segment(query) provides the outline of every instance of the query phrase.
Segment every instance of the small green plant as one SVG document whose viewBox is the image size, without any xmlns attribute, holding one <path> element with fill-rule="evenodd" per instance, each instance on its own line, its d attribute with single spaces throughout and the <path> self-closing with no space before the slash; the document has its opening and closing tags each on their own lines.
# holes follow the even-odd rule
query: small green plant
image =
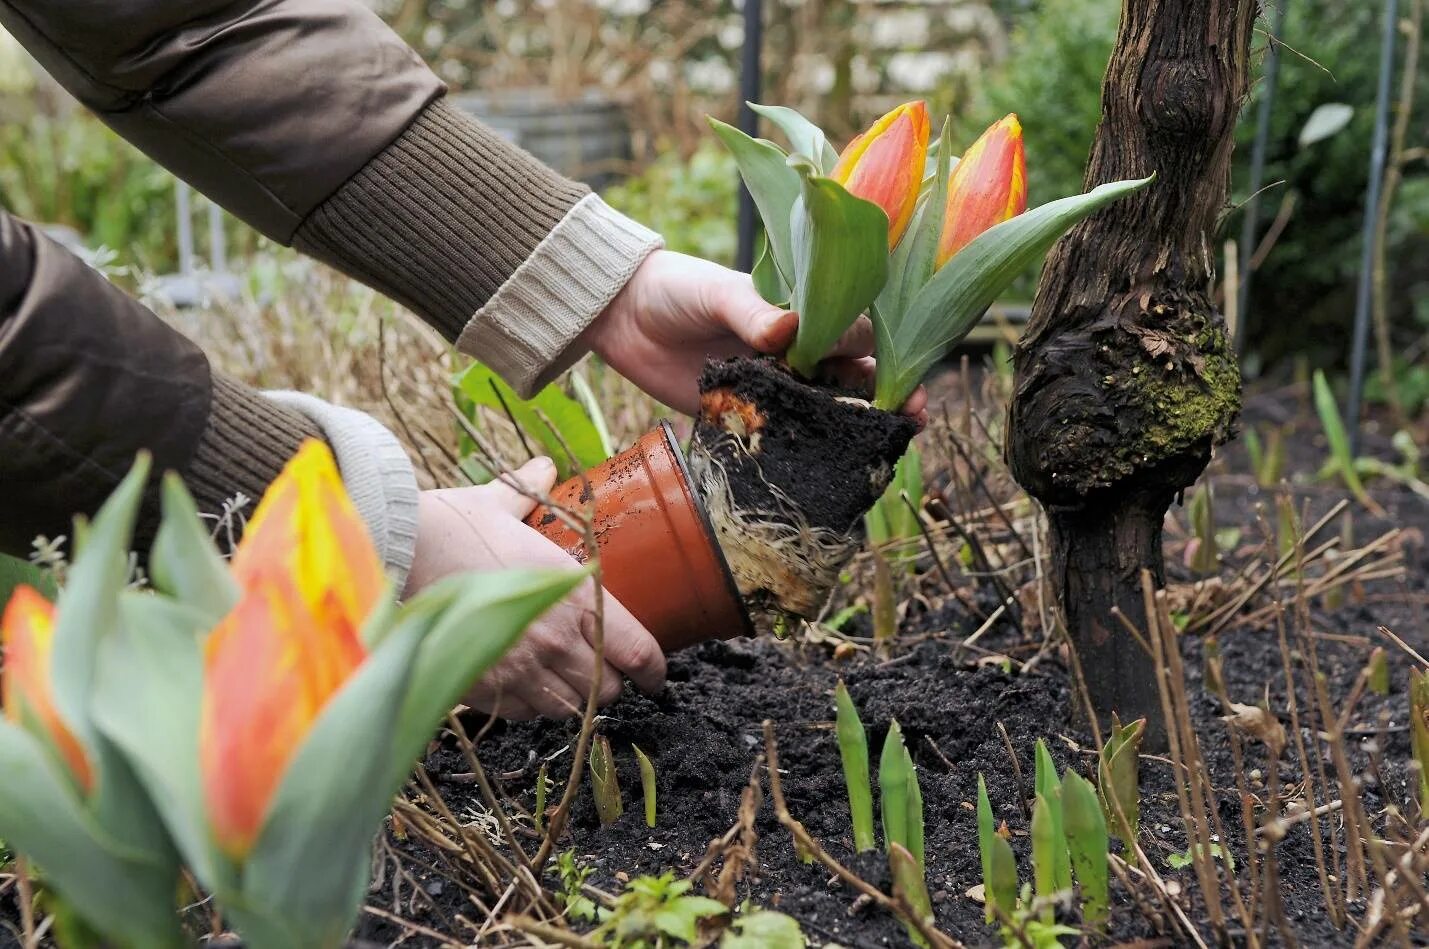
<svg viewBox="0 0 1429 949">
<path fill-rule="evenodd" d="M 902 737 L 901 727 L 895 719 L 890 724 L 881 754 L 879 771 L 880 803 L 885 842 L 894 881 L 910 908 L 921 917 L 931 916 L 931 899 L 926 888 L 926 872 L 923 803 L 915 765 Z M 922 936 L 910 922 L 908 929 L 909 937 L 919 945 L 925 944 Z"/>
<path fill-rule="evenodd" d="M 539 767 L 536 781 L 535 800 L 533 815 L 533 824 L 538 833 L 544 833 L 545 814 L 549 789 L 549 780 L 547 772 L 547 764 L 543 761 Z"/>
<path fill-rule="evenodd" d="M 456 378 L 455 391 L 458 407 L 473 425 L 478 423 L 477 405 L 502 414 L 512 422 L 528 451 L 549 456 L 556 463 L 560 478 L 568 478 L 605 460 L 612 454 L 608 431 L 592 392 L 587 399 L 571 398 L 555 383 L 548 384 L 529 400 L 522 400 L 508 384 L 482 363 L 475 362 Z M 475 446 L 463 435 L 464 471 L 474 483 L 483 483 L 495 475 L 473 455 Z"/>
<path fill-rule="evenodd" d="M 1411 746 L 1413 758 L 1418 770 L 1418 786 L 1421 814 L 1429 814 L 1429 670 L 1419 670 L 1411 669 L 1409 686 Z"/>
<path fill-rule="evenodd" d="M 807 941 L 797 921 L 788 915 L 768 910 L 743 911 L 731 922 L 730 927 L 721 938 L 720 949 L 805 949 Z"/>
<path fill-rule="evenodd" d="M 1246 430 L 1244 440 L 1254 477 L 1258 485 L 1263 488 L 1272 488 L 1281 480 L 1284 471 L 1287 444 L 1283 429 L 1279 427 L 1269 429 L 1268 434 L 1263 441 L 1257 428 L 1252 427 Z"/>
<path fill-rule="evenodd" d="M 607 737 L 601 735 L 591 743 L 589 754 L 589 767 L 593 796 L 599 822 L 603 827 L 612 824 L 623 814 L 623 805 L 615 760 Z"/>
<path fill-rule="evenodd" d="M 632 879 L 610 909 L 601 912 L 602 922 L 591 935 L 600 944 L 625 949 L 665 949 L 673 944 L 697 942 L 701 922 L 728 914 L 728 907 L 716 900 L 690 893 L 693 883 L 686 879 L 676 879 L 672 870 L 658 876 L 643 876 Z"/>
<path fill-rule="evenodd" d="M 898 628 L 897 612 L 898 599 L 891 566 L 885 552 L 875 547 L 871 555 L 874 570 L 871 613 L 873 638 L 875 645 L 882 653 L 896 639 Z"/>
<path fill-rule="evenodd" d="M 979 775 L 977 815 L 987 921 L 1001 921 L 1003 939 L 1010 945 L 1028 943 L 1039 946 L 1057 946 L 1061 936 L 1077 935 L 1078 931 L 1055 922 L 1054 909 L 1058 901 L 1072 893 L 1073 869 L 1080 894 L 1083 920 L 1089 927 L 1104 929 L 1109 911 L 1108 842 L 1107 825 L 1092 784 L 1069 768 L 1059 780 L 1044 742 L 1037 742 L 1035 794 L 1030 827 L 1033 881 L 1019 890 L 1015 858 L 1005 837 L 997 830 L 984 779 Z"/>
<path fill-rule="evenodd" d="M 866 731 L 844 683 L 841 679 L 835 688 L 837 738 L 841 756 L 848 796 L 853 837 L 856 850 L 860 852 L 870 851 L 876 848 Z"/>
<path fill-rule="evenodd" d="M 1229 850 L 1224 844 L 1218 842 L 1212 844 L 1207 851 L 1203 851 L 1202 845 L 1194 844 L 1185 851 L 1168 855 L 1166 859 L 1168 867 L 1179 870 L 1192 866 L 1203 852 L 1208 852 L 1212 858 L 1221 860 L 1225 865 L 1228 872 L 1234 875 L 1236 866 L 1233 856 Z"/>
<path fill-rule="evenodd" d="M 645 819 L 648 827 L 652 828 L 656 827 L 657 819 L 657 784 L 655 770 L 653 764 L 645 753 L 637 746 L 631 745 L 638 762 L 641 780 Z"/>
<path fill-rule="evenodd" d="M 557 869 L 562 888 L 559 897 L 568 917 L 573 920 L 583 922 L 595 922 L 598 917 L 598 909 L 595 903 L 585 895 L 584 884 L 594 870 L 578 863 L 574 849 L 569 849 L 557 855 Z"/>
<path fill-rule="evenodd" d="M 1367 506 L 1372 506 L 1361 479 L 1351 451 L 1349 439 L 1332 390 L 1323 372 L 1316 369 L 1313 378 L 1313 401 L 1332 454 L 1322 474 L 1338 475 L 1356 499 Z"/>
<path fill-rule="evenodd" d="M 1108 827 L 1130 848 L 1136 841 L 1139 827 L 1139 750 L 1146 726 L 1146 719 L 1138 719 L 1124 727 L 1114 714 L 1111 731 L 1098 759 L 1097 789 Z"/>
<path fill-rule="evenodd" d="M 1367 664 L 1367 684 L 1372 692 L 1381 696 L 1388 696 L 1390 692 L 1390 672 L 1388 663 L 1387 654 L 1383 647 L 1375 647 L 1372 651 Z"/>
<path fill-rule="evenodd" d="M 1212 491 L 1207 483 L 1192 494 L 1188 507 L 1188 515 L 1191 526 L 1192 536 L 1188 544 L 1187 562 L 1190 569 L 1202 574 L 1215 572 L 1219 564 L 1219 553 L 1212 509 Z"/>
</svg>

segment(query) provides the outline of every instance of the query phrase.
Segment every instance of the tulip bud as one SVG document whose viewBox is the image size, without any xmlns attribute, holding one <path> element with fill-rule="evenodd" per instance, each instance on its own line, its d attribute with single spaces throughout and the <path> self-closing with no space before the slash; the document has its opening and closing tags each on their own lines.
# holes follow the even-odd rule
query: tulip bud
<svg viewBox="0 0 1429 949">
<path fill-rule="evenodd" d="M 3 661 L 0 665 L 0 694 L 3 698 L 5 717 L 12 722 L 37 728 L 59 755 L 82 790 L 87 793 L 92 789 L 93 775 L 85 750 L 63 721 L 54 703 L 51 682 L 51 658 L 54 630 L 54 606 L 34 589 L 22 584 L 15 588 L 0 621 L 0 645 L 3 649 Z"/>
<path fill-rule="evenodd" d="M 845 148 L 830 176 L 852 194 L 878 205 L 889 217 L 889 248 L 896 246 L 910 222 L 916 206 L 926 162 L 930 125 L 926 104 L 920 100 L 901 105 L 884 115 L 866 132 L 858 136 Z"/>
<path fill-rule="evenodd" d="M 984 231 L 1025 211 L 1027 204 L 1026 168 L 1021 126 L 1015 114 L 1010 114 L 989 128 L 965 153 L 950 177 L 943 228 L 935 264 L 940 267 Z"/>
<path fill-rule="evenodd" d="M 254 844 L 285 770 L 325 706 L 367 657 L 359 631 L 383 589 L 382 567 L 353 505 L 345 493 L 330 452 L 322 443 L 308 441 L 270 487 L 248 525 L 232 566 L 242 592 L 238 605 L 207 638 L 199 754 L 206 802 L 216 841 L 231 856 L 240 860 Z"/>
</svg>

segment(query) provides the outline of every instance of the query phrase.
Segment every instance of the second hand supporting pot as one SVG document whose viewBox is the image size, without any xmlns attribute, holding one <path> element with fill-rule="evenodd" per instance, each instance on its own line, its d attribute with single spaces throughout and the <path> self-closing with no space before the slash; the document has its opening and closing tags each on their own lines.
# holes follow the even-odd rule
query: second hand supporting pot
<svg viewBox="0 0 1429 949">
<path fill-rule="evenodd" d="M 605 590 L 619 600 L 652 634 L 667 653 L 708 640 L 754 634 L 754 628 L 698 495 L 693 489 L 682 452 L 668 423 L 664 423 L 640 438 L 633 446 L 579 477 L 557 486 L 550 495 L 554 505 L 575 512 L 592 506 Z M 540 506 L 525 521 L 583 563 L 590 558 L 581 533 L 572 529 L 554 511 Z M 588 482 L 590 496 L 582 496 Z"/>
</svg>

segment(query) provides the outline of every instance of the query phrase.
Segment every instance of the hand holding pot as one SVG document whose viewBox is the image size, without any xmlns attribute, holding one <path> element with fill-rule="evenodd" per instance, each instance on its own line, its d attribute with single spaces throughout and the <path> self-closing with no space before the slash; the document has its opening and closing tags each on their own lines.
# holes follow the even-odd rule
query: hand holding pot
<svg viewBox="0 0 1429 949">
<path fill-rule="evenodd" d="M 535 508 L 535 503 L 499 480 L 483 486 L 422 492 L 419 503 L 417 548 L 407 586 L 407 595 L 438 579 L 457 572 L 521 566 L 572 567 L 572 557 L 521 521 Z M 473 688 L 464 701 L 476 708 L 513 719 L 570 717 L 582 711 L 595 668 L 594 635 L 594 584 L 588 581 L 565 601 L 535 621 L 518 644 Z M 605 594 L 605 656 L 599 700 L 606 705 L 619 695 L 623 673 L 645 692 L 660 689 L 665 679 L 665 658 L 658 644 L 615 598 Z M 527 489 L 546 494 L 554 484 L 557 471 L 549 459 L 538 457 L 513 474 Z"/>
</svg>

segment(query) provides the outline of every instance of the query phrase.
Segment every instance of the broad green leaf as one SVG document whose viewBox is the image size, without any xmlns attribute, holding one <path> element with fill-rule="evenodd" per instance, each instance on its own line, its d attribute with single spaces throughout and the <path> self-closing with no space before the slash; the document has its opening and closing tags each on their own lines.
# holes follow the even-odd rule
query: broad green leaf
<svg viewBox="0 0 1429 949">
<path fill-rule="evenodd" d="M 894 844 L 908 847 L 908 811 L 909 791 L 908 756 L 897 720 L 892 720 L 881 753 L 879 775 L 881 813 L 886 849 Z"/>
<path fill-rule="evenodd" d="M 1062 783 L 1064 829 L 1082 900 L 1084 922 L 1100 930 L 1105 926 L 1109 907 L 1107 854 L 1108 850 L 1107 826 L 1092 784 L 1068 768 Z"/>
<path fill-rule="evenodd" d="M 757 291 L 766 302 L 782 308 L 787 306 L 791 295 L 789 287 L 774 261 L 770 251 L 770 245 L 767 233 L 761 230 L 758 236 L 758 252 L 751 276 Z"/>
<path fill-rule="evenodd" d="M 576 398 L 582 406 L 595 429 L 599 440 L 602 453 L 608 458 L 616 453 L 615 443 L 610 433 L 603 409 L 584 372 L 579 369 L 573 369 L 569 376 L 572 388 Z"/>
<path fill-rule="evenodd" d="M 424 592 L 404 607 L 399 623 L 414 614 L 431 611 L 430 628 L 418 650 L 392 741 L 386 784 L 394 794 L 444 717 L 473 683 L 519 639 L 529 624 L 583 581 L 589 572 L 574 570 L 515 570 L 463 575 L 449 578 Z"/>
<path fill-rule="evenodd" d="M 790 153 L 802 155 L 814 161 L 822 174 L 829 174 L 838 162 L 838 153 L 828 141 L 825 133 L 811 121 L 795 110 L 787 107 L 748 103 L 749 107 L 779 128 L 790 142 Z"/>
<path fill-rule="evenodd" d="M 791 212 L 800 193 L 800 176 L 788 163 L 788 156 L 773 143 L 762 139 L 754 139 L 732 126 L 710 117 L 708 121 L 714 131 L 732 154 L 767 232 L 774 261 L 788 283 L 795 272 L 792 240 L 790 230 Z"/>
<path fill-rule="evenodd" d="M 15 587 L 24 584 L 31 586 L 53 601 L 57 591 L 52 579 L 45 571 L 26 561 L 0 553 L 0 610 L 8 602 Z"/>
<path fill-rule="evenodd" d="M 887 242 L 888 217 L 879 206 L 854 196 L 833 180 L 811 174 L 811 166 L 799 164 L 803 190 L 790 215 L 795 278 L 791 306 L 800 315 L 796 340 L 785 356 L 791 368 L 812 379 L 818 364 L 853 322 L 872 305 L 886 281 L 888 261 Z"/>
<path fill-rule="evenodd" d="M 1058 877 L 1059 851 L 1065 852 L 1066 846 L 1059 823 L 1054 817 L 1047 797 L 1038 794 L 1034 803 L 1030 831 L 1035 893 L 1040 898 L 1049 898 L 1062 889 Z M 1049 907 L 1043 910 L 1043 920 L 1050 922 L 1053 914 Z"/>
<path fill-rule="evenodd" d="M 995 820 L 988 795 L 984 776 L 979 772 L 978 779 L 977 821 L 979 847 L 986 909 L 985 919 L 990 922 L 995 918 L 993 911 L 995 899 L 993 884 L 993 839 L 997 837 Z M 1003 911 L 1011 912 L 1012 904 L 1002 904 Z M 1014 874 L 1013 890 L 1015 893 L 1016 883 Z"/>
<path fill-rule="evenodd" d="M 41 866 L 48 881 L 89 924 L 126 949 L 183 947 L 175 905 L 179 866 L 170 854 L 128 849 L 110 837 L 81 803 L 66 775 L 35 738 L 20 728 L 0 721 L 0 838 Z"/>
<path fill-rule="evenodd" d="M 925 920 L 933 918 L 932 909 L 922 865 L 907 848 L 895 843 L 889 847 L 889 861 L 894 893 L 902 898 L 918 918 Z M 916 927 L 907 921 L 906 930 L 911 942 L 925 948 L 928 944 Z"/>
<path fill-rule="evenodd" d="M 805 949 L 807 942 L 797 921 L 788 915 L 768 910 L 759 910 L 738 916 L 720 940 L 720 949 Z"/>
<path fill-rule="evenodd" d="M 1015 913 L 1017 906 L 1018 879 L 1015 856 L 1008 841 L 993 833 L 989 845 L 988 871 L 986 876 L 984 893 L 989 905 L 989 918 L 996 918 L 990 909 L 994 906 L 1010 917 Z"/>
<path fill-rule="evenodd" d="M 432 617 L 423 611 L 404 618 L 326 704 L 285 769 L 256 842 L 242 868 L 242 901 L 282 924 L 299 942 L 292 946 L 333 947 L 341 945 L 353 923 L 369 880 L 371 843 L 391 802 L 391 740 L 421 638 L 431 629 Z"/>
<path fill-rule="evenodd" d="M 162 490 L 163 517 L 153 547 L 149 563 L 150 576 L 154 588 L 204 612 L 214 626 L 238 603 L 240 591 L 229 570 L 203 526 L 192 498 L 178 475 L 172 472 L 165 475 Z"/>
<path fill-rule="evenodd" d="M 1139 750 L 1146 723 L 1145 719 L 1139 719 L 1124 727 L 1114 717 L 1111 732 L 1099 758 L 1097 779 L 1098 789 L 1107 824 L 1129 849 L 1135 843 L 1139 827 Z"/>
<path fill-rule="evenodd" d="M 204 807 L 198 761 L 198 735 L 203 677 L 201 642 L 210 627 L 204 612 L 184 604 L 148 594 L 126 593 L 119 601 L 120 624 L 101 646 L 100 669 L 93 706 L 95 722 L 106 738 L 122 751 L 151 799 L 163 802 L 162 817 L 185 860 L 206 888 L 226 892 L 235 885 L 232 867 L 213 845 Z"/>
<path fill-rule="evenodd" d="M 835 689 L 836 717 L 836 730 L 849 801 L 852 831 L 856 850 L 862 852 L 873 850 L 876 846 L 874 831 L 872 801 L 866 731 L 844 683 L 840 680 Z"/>
<path fill-rule="evenodd" d="M 544 453 L 553 459 L 562 478 L 568 478 L 603 461 L 608 457 L 598 430 L 580 403 L 568 396 L 554 383 L 548 385 L 529 400 L 522 400 L 508 384 L 482 363 L 476 362 L 460 375 L 457 383 L 462 393 L 476 403 L 501 413 L 509 412 L 515 423 Z"/>
<path fill-rule="evenodd" d="M 679 896 L 654 912 L 653 919 L 656 927 L 662 932 L 688 943 L 694 943 L 698 937 L 698 924 L 701 919 L 728 914 L 729 909 L 721 903 L 711 898 L 699 896 Z"/>
<path fill-rule="evenodd" d="M 977 237 L 937 271 L 912 300 L 889 347 L 878 350 L 879 363 L 891 357 L 896 367 L 878 377 L 875 405 L 895 411 L 917 387 L 927 370 L 965 337 L 995 298 L 1027 267 L 1042 257 L 1069 228 L 1107 205 L 1148 185 L 1154 179 L 1149 178 L 1104 184 L 1087 193 L 1051 202 L 997 225 Z"/>
</svg>

